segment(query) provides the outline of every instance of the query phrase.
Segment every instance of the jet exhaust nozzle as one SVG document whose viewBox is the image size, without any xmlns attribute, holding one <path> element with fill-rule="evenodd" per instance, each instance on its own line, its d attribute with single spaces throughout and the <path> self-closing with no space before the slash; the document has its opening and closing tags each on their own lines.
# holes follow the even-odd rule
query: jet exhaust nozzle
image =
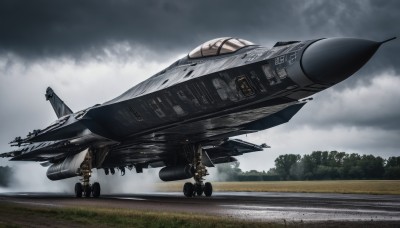
<svg viewBox="0 0 400 228">
<path fill-rule="evenodd" d="M 303 54 L 301 61 L 302 68 L 305 74 L 312 80 L 317 83 L 332 85 L 344 80 L 360 69 L 375 53 L 382 43 L 368 40 L 352 38 L 329 38 L 316 41 L 306 48 Z"/>
</svg>

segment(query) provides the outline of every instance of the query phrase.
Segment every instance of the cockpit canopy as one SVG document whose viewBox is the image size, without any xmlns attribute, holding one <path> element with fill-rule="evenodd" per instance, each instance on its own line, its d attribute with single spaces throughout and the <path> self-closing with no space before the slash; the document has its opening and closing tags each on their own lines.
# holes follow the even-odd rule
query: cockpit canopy
<svg viewBox="0 0 400 228">
<path fill-rule="evenodd" d="M 236 51 L 246 46 L 253 45 L 255 45 L 253 43 L 246 40 L 236 38 L 228 37 L 224 37 L 222 38 L 217 38 L 209 41 L 197 47 L 189 53 L 189 58 L 198 58 L 212 56 L 216 56 L 222 54 L 231 53 Z"/>
</svg>

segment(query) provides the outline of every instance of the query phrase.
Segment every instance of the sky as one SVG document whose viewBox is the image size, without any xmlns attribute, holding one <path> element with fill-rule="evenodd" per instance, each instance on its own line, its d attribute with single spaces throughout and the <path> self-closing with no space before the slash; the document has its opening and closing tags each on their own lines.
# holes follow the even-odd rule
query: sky
<svg viewBox="0 0 400 228">
<path fill-rule="evenodd" d="M 46 0 L 31 1 L 13 0 L 0 0 L 0 153 L 12 150 L 7 143 L 17 136 L 24 136 L 31 130 L 45 127 L 57 118 L 44 96 L 46 87 L 50 86 L 74 112 L 110 100 L 184 56 L 200 44 L 213 38 L 229 36 L 242 38 L 267 47 L 279 41 L 316 39 L 326 37 L 354 37 L 379 41 L 400 35 L 400 1 L 395 0 L 297 1 L 276 1 L 256 0 L 250 1 L 208 0 L 204 1 L 184 0 L 163 1 L 145 0 L 141 1 L 103 0 L 74 1 L 64 0 L 56 1 Z M 267 170 L 273 167 L 275 158 L 286 153 L 304 154 L 319 150 L 336 150 L 350 153 L 371 154 L 384 157 L 400 156 L 400 38 L 382 46 L 367 64 L 352 77 L 339 84 L 313 96 L 314 100 L 308 103 L 289 123 L 267 130 L 238 137 L 257 144 L 266 143 L 272 147 L 264 151 L 237 157 L 243 170 Z M 21 177 L 32 172 L 45 176 L 46 169 L 35 163 L 9 162 L 5 159 L 0 159 L 0 165 L 17 166 Z"/>
</svg>

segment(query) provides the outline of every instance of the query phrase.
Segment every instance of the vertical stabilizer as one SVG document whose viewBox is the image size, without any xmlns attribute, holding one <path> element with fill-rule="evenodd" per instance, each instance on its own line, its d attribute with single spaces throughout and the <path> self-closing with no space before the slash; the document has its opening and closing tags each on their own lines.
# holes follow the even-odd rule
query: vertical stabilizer
<svg viewBox="0 0 400 228">
<path fill-rule="evenodd" d="M 45 94 L 46 100 L 49 100 L 58 118 L 59 118 L 66 115 L 71 114 L 73 113 L 71 109 L 58 97 L 50 87 L 48 87 Z"/>
</svg>

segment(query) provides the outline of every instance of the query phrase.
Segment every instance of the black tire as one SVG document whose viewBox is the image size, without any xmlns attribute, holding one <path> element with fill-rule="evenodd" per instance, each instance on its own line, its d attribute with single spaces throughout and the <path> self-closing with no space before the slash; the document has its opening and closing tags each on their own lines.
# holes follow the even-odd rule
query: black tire
<svg viewBox="0 0 400 228">
<path fill-rule="evenodd" d="M 92 188 L 92 195 L 94 198 L 98 198 L 100 195 L 101 187 L 100 189 L 100 184 L 98 182 L 94 182 L 96 183 L 93 183 Z"/>
<path fill-rule="evenodd" d="M 192 197 L 194 194 L 194 185 L 192 183 L 188 182 L 187 181 L 184 185 L 183 190 L 184 195 L 187 197 Z"/>
<path fill-rule="evenodd" d="M 204 186 L 204 192 L 205 196 L 209 197 L 211 196 L 213 191 L 212 184 L 210 182 L 206 182 Z"/>
<path fill-rule="evenodd" d="M 81 198 L 82 196 L 83 188 L 81 183 L 76 183 L 75 186 L 75 195 L 77 198 Z"/>
<path fill-rule="evenodd" d="M 194 190 L 197 195 L 197 196 L 201 196 L 203 194 L 204 190 L 204 186 L 200 184 L 195 184 L 194 186 Z"/>
<path fill-rule="evenodd" d="M 86 199 L 87 198 L 91 196 L 91 189 L 90 185 L 86 185 L 88 186 L 85 186 L 85 191 L 84 189 L 85 195 Z"/>
</svg>

